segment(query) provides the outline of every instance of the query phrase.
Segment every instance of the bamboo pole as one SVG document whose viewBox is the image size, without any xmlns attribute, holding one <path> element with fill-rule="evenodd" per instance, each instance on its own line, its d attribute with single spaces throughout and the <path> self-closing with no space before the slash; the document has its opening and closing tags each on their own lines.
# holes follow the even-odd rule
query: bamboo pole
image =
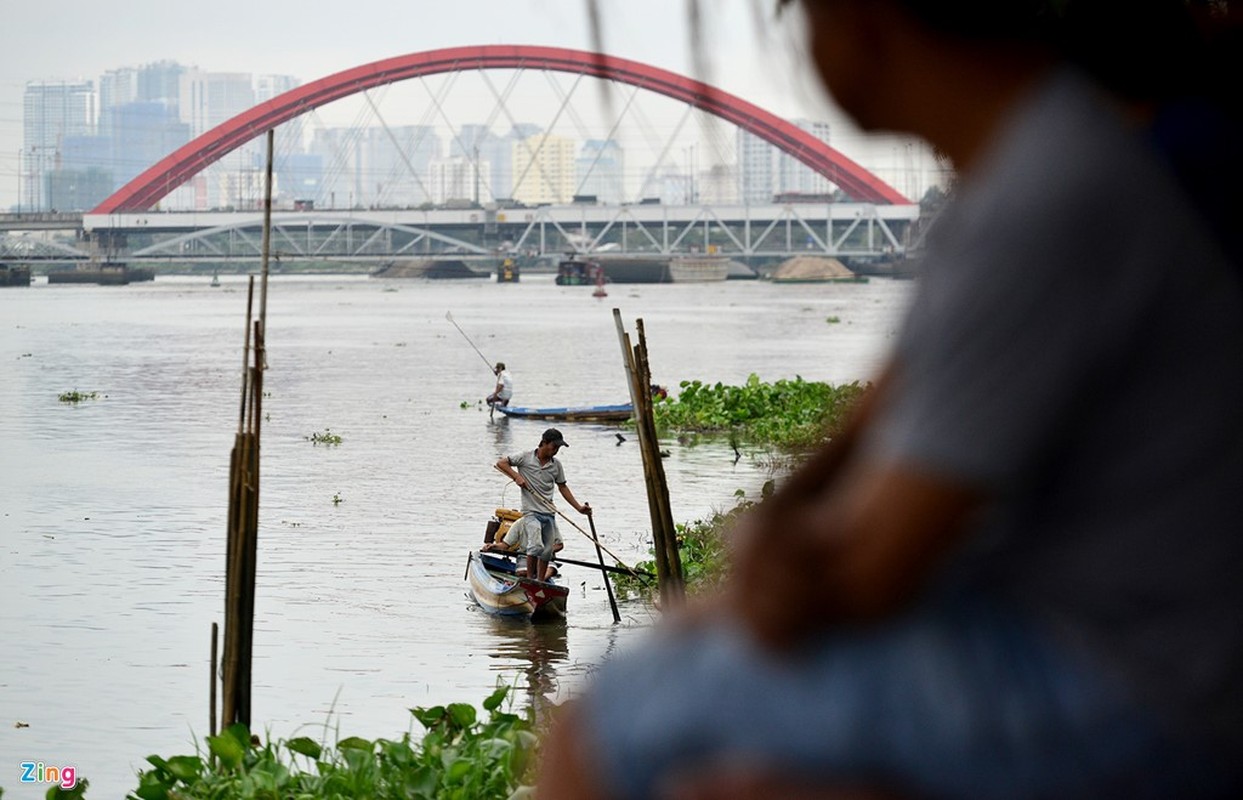
<svg viewBox="0 0 1243 800">
<path fill-rule="evenodd" d="M 270 129 L 267 136 L 267 159 L 259 316 L 253 319 L 254 279 L 252 275 L 248 297 L 243 378 L 243 393 L 239 415 L 239 428 L 231 455 L 229 524 L 226 553 L 226 595 L 224 652 L 222 676 L 223 694 L 221 721 L 226 726 L 240 722 L 250 727 L 256 571 L 257 563 L 260 457 L 259 446 L 262 417 L 263 372 L 266 367 L 265 339 L 267 286 L 269 271 L 274 133 Z"/>
<path fill-rule="evenodd" d="M 212 621 L 211 628 L 210 661 L 209 699 L 209 735 L 215 736 L 217 732 L 217 677 L 218 655 L 218 623 Z"/>
<path fill-rule="evenodd" d="M 656 489 L 655 498 L 663 534 L 663 539 L 670 576 L 677 576 L 671 585 L 671 591 L 680 600 L 684 594 L 684 579 L 677 542 L 677 534 L 669 499 L 667 483 L 655 428 L 654 411 L 650 387 L 652 383 L 643 319 L 637 319 L 636 326 L 639 338 L 639 344 L 635 351 L 641 389 L 640 395 L 643 403 L 642 423 L 648 428 L 651 445 L 652 468 L 655 474 L 654 484 Z"/>
<path fill-rule="evenodd" d="M 601 576 L 604 582 L 611 610 L 615 624 L 620 622 L 620 616 L 618 607 L 613 592 L 610 579 L 608 573 L 605 569 L 605 564 L 603 554 L 597 533 L 595 528 L 593 515 L 588 515 L 588 518 L 592 537 L 600 566 Z"/>
<path fill-rule="evenodd" d="M 648 499 L 658 583 L 662 605 L 666 610 L 680 604 L 684 596 L 682 571 L 677 553 L 676 533 L 672 520 L 666 479 L 661 461 L 652 410 L 650 392 L 650 375 L 647 371 L 646 342 L 643 334 L 642 321 L 638 322 L 640 337 L 640 344 L 632 347 L 630 337 L 622 324 L 619 308 L 613 311 L 632 400 Z"/>
<path fill-rule="evenodd" d="M 657 574 L 657 582 L 663 602 L 669 579 L 669 568 L 665 549 L 657 543 L 661 533 L 658 514 L 653 500 L 654 494 L 653 472 L 649 466 L 650 451 L 648 430 L 640 422 L 642 413 L 641 396 L 642 392 L 636 388 L 636 367 L 629 334 L 625 331 L 620 319 L 620 311 L 614 308 L 614 316 L 623 355 L 623 363 L 627 376 L 627 381 L 635 413 L 636 427 L 648 501 L 649 515 L 652 529 L 653 545 Z"/>
</svg>

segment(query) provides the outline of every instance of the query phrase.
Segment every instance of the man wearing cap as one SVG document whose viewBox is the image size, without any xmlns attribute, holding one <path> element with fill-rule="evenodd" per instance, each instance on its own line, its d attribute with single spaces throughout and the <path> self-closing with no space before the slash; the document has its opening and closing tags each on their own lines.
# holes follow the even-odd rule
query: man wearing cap
<svg viewBox="0 0 1243 800">
<path fill-rule="evenodd" d="M 556 539 L 555 510 L 552 488 L 557 487 L 566 501 L 580 513 L 591 516 L 592 510 L 589 504 L 578 502 L 567 485 L 562 464 L 554 457 L 560 448 L 568 446 L 559 430 L 550 427 L 543 434 L 537 448 L 500 458 L 495 465 L 523 489 L 521 507 L 524 523 L 527 517 L 533 517 L 540 527 L 540 543 L 532 542 L 527 551 L 527 574 L 540 580 L 547 580 Z"/>
<path fill-rule="evenodd" d="M 511 375 L 507 370 L 504 362 L 496 362 L 493 373 L 498 377 L 494 392 L 485 399 L 489 406 L 507 406 L 513 394 L 513 384 Z"/>
</svg>

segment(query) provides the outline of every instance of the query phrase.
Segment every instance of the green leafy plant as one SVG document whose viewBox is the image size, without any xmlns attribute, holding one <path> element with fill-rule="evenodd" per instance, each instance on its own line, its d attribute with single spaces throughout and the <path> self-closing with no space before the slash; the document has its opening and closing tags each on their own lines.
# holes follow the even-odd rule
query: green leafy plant
<svg viewBox="0 0 1243 800">
<path fill-rule="evenodd" d="M 347 737 L 329 746 L 304 736 L 262 744 L 241 724 L 229 727 L 219 735 L 206 737 L 208 753 L 172 757 L 148 756 L 149 769 L 138 773 L 139 784 L 127 797 L 131 800 L 176 800 L 180 798 L 335 800 L 341 798 L 483 800 L 508 798 L 526 787 L 529 792 L 538 745 L 532 711 L 520 716 L 502 708 L 511 688 L 501 685 L 482 704 L 487 717 L 483 720 L 473 705 L 462 703 L 410 710 L 426 732 L 417 742 L 408 732 L 396 740 Z M 208 762 L 214 756 L 216 768 Z"/>
<path fill-rule="evenodd" d="M 99 399 L 99 392 L 80 392 L 74 388 L 74 390 L 61 393 L 58 397 L 58 401 L 66 403 L 77 403 L 88 400 Z"/>
<path fill-rule="evenodd" d="M 826 323 L 833 324 L 837 324 L 841 321 L 839 317 L 835 315 L 833 315 L 826 318 Z"/>
<path fill-rule="evenodd" d="M 698 380 L 681 382 L 679 396 L 655 402 L 653 408 L 658 431 L 663 435 L 676 434 L 686 443 L 694 442 L 694 434 L 729 433 L 733 442 L 769 445 L 794 450 L 811 448 L 835 434 L 843 422 L 848 411 L 867 389 L 856 382 L 835 386 L 827 383 L 806 381 L 799 377 L 767 384 L 752 373 L 744 385 L 706 384 Z"/>
<path fill-rule="evenodd" d="M 305 438 L 310 441 L 315 445 L 321 444 L 333 446 L 340 445 L 343 441 L 341 436 L 332 432 L 328 427 L 322 432 L 316 432 Z"/>
</svg>

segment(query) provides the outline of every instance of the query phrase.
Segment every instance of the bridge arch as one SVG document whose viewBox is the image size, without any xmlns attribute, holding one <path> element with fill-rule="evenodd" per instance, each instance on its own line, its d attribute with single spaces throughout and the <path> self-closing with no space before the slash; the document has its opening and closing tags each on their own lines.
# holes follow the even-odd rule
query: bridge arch
<svg viewBox="0 0 1243 800">
<path fill-rule="evenodd" d="M 101 214 L 146 210 L 203 169 L 262 133 L 313 109 L 376 86 L 434 74 L 485 69 L 535 69 L 585 75 L 624 83 L 676 99 L 719 117 L 763 139 L 832 181 L 858 201 L 899 205 L 910 201 L 852 160 L 800 128 L 743 99 L 696 80 L 651 65 L 598 53 L 554 47 L 514 45 L 483 45 L 432 50 L 380 60 L 335 73 L 272 98 L 211 129 L 156 163 L 102 202 L 92 213 Z"/>
</svg>

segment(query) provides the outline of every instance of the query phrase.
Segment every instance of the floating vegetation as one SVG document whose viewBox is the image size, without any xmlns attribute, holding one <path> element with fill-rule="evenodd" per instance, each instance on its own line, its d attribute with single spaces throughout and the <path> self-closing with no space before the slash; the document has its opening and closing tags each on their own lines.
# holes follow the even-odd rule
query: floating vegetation
<svg viewBox="0 0 1243 800">
<path fill-rule="evenodd" d="M 660 432 L 693 442 L 698 434 L 729 434 L 733 443 L 760 444 L 795 450 L 813 447 L 833 435 L 844 421 L 846 414 L 867 388 L 855 382 L 836 386 L 827 383 L 806 381 L 799 377 L 767 384 L 752 373 L 744 385 L 706 384 L 697 380 L 681 382 L 679 395 L 653 403 L 655 421 Z"/>
<path fill-rule="evenodd" d="M 830 316 L 826 318 L 826 323 L 832 324 L 836 324 L 841 322 L 840 317 L 833 315 L 835 316 Z"/>
<path fill-rule="evenodd" d="M 60 402 L 73 404 L 88 400 L 94 400 L 99 398 L 99 392 L 80 392 L 76 389 L 71 391 L 62 393 L 57 397 Z"/>
<path fill-rule="evenodd" d="M 339 492 L 333 494 L 332 501 L 333 505 L 336 506 L 345 501 L 341 496 Z"/>
<path fill-rule="evenodd" d="M 335 446 L 341 444 L 343 440 L 341 436 L 332 432 L 328 427 L 322 432 L 316 432 L 305 438 L 315 445 L 321 444 Z"/>
<path fill-rule="evenodd" d="M 427 731 L 419 740 L 408 731 L 396 740 L 347 737 L 330 746 L 305 736 L 261 744 L 241 723 L 228 727 L 217 736 L 206 737 L 207 749 L 216 762 L 214 767 L 204 754 L 146 758 L 152 768 L 138 773 L 138 786 L 128 796 L 142 798 L 303 798 L 310 800 L 350 797 L 389 798 L 469 798 L 473 800 L 501 800 L 530 793 L 539 742 L 531 709 L 521 716 L 501 709 L 510 689 L 503 685 L 482 702 L 487 718 L 481 721 L 475 706 L 464 703 L 410 709 L 413 716 Z"/>
</svg>

